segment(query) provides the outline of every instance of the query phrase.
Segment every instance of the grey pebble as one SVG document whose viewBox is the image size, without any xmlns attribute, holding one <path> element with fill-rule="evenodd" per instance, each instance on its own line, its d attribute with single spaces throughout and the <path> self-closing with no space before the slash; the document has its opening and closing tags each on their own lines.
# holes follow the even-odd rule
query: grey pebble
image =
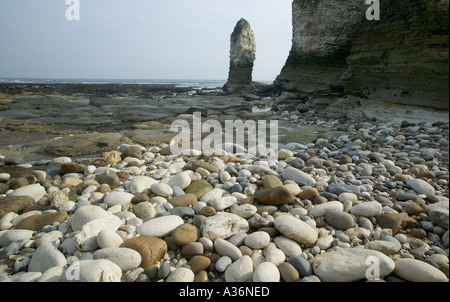
<svg viewBox="0 0 450 302">
<path fill-rule="evenodd" d="M 297 271 L 298 271 L 300 276 L 303 277 L 309 276 L 313 275 L 313 268 L 309 261 L 302 257 L 298 256 L 293 256 L 288 259 L 289 263 L 294 266 Z"/>
</svg>

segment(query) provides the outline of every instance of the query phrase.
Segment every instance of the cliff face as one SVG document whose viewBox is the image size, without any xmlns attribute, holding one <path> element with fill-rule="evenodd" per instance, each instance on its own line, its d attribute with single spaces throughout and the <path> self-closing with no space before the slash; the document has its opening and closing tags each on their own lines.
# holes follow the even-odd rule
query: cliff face
<svg viewBox="0 0 450 302">
<path fill-rule="evenodd" d="M 249 23 L 244 19 L 240 19 L 237 23 L 231 36 L 230 59 L 230 64 L 229 75 L 227 83 L 225 86 L 225 91 L 234 92 L 249 87 L 252 83 L 252 74 L 256 51 L 255 37 Z"/>
<path fill-rule="evenodd" d="M 275 83 L 280 89 L 307 92 L 322 90 L 339 90 L 347 93 L 390 102 L 432 107 L 442 109 L 448 109 L 449 50 L 448 35 L 448 0 L 381 0 L 380 21 L 368 21 L 365 17 L 365 12 L 369 6 L 363 0 L 293 0 L 293 45 L 288 59 Z"/>
</svg>

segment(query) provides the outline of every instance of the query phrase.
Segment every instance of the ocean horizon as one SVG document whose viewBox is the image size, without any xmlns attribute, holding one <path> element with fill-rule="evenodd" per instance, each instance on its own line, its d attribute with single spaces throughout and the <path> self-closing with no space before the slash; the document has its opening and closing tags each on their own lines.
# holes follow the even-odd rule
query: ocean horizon
<svg viewBox="0 0 450 302">
<path fill-rule="evenodd" d="M 227 80 L 221 80 L 189 79 L 81 79 L 75 78 L 71 79 L 57 78 L 0 78 L 0 83 L 25 84 L 172 84 L 178 87 L 189 87 L 207 89 L 223 87 Z M 256 81 L 262 83 L 271 84 L 273 81 Z"/>
</svg>

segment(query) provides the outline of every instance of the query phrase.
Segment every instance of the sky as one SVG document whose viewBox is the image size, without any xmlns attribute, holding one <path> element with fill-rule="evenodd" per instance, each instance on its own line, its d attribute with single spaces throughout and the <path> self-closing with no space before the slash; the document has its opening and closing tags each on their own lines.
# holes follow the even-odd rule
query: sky
<svg viewBox="0 0 450 302">
<path fill-rule="evenodd" d="M 73 11 L 72 1 L 67 0 L 0 0 L 0 78 L 112 79 L 194 79 L 227 80 L 229 67 L 230 36 L 240 17 L 248 20 L 255 35 L 257 49 L 253 77 L 254 81 L 273 81 L 280 72 L 287 58 L 291 47 L 292 33 L 291 0 L 79 0 L 80 20 L 69 21 L 66 17 L 66 10 Z"/>
</svg>

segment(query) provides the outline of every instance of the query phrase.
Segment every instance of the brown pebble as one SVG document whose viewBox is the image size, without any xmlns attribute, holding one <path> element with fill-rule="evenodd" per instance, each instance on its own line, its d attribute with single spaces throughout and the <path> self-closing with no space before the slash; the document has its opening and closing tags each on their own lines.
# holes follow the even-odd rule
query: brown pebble
<svg viewBox="0 0 450 302">
<path fill-rule="evenodd" d="M 194 282 L 208 282 L 209 280 L 208 275 L 206 271 L 201 271 L 197 273 L 194 278 Z"/>
<path fill-rule="evenodd" d="M 196 274 L 200 272 L 201 271 L 205 270 L 210 266 L 211 262 L 211 261 L 208 257 L 201 255 L 196 255 L 192 257 L 188 263 L 188 264 L 191 268 L 192 271 Z"/>
<path fill-rule="evenodd" d="M 200 215 L 203 215 L 207 217 L 214 216 L 216 213 L 216 211 L 214 207 L 210 206 L 207 206 L 203 207 L 200 211 Z"/>
<path fill-rule="evenodd" d="M 175 228 L 173 232 L 172 231 L 172 236 L 173 242 L 177 245 L 182 247 L 191 242 L 194 242 L 198 240 L 200 236 L 200 230 L 195 226 L 191 224 L 182 224 Z"/>
<path fill-rule="evenodd" d="M 417 173 L 416 178 L 420 178 L 422 177 L 426 178 L 433 179 L 436 177 L 435 173 L 431 171 L 421 171 Z"/>
<path fill-rule="evenodd" d="M 158 270 L 158 265 L 154 264 L 147 266 L 144 270 L 144 274 L 145 274 L 152 280 L 157 278 Z"/>
<path fill-rule="evenodd" d="M 263 204 L 270 205 L 279 205 L 288 204 L 293 202 L 295 198 L 286 188 L 281 186 L 282 187 L 276 187 L 268 189 L 260 189 L 255 192 L 253 196 L 256 202 Z"/>
<path fill-rule="evenodd" d="M 411 228 L 411 236 L 415 237 L 416 238 L 425 238 L 426 236 L 427 235 L 425 230 L 417 228 L 413 228 L 412 230 Z"/>
<path fill-rule="evenodd" d="M 252 255 L 252 250 L 248 247 L 243 245 L 239 247 L 239 249 L 241 252 L 244 257 L 246 255 L 251 257 Z"/>
<path fill-rule="evenodd" d="M 319 193 L 317 189 L 315 188 L 306 188 L 306 189 L 300 192 L 297 196 L 302 199 L 306 199 L 311 200 L 315 197 L 319 195 Z"/>
<path fill-rule="evenodd" d="M 139 267 L 145 268 L 159 261 L 164 256 L 167 251 L 167 245 L 165 241 L 159 238 L 151 236 L 142 236 L 138 237 L 134 237 L 126 240 L 120 247 L 130 248 L 137 251 L 141 255 L 142 259 Z"/>
<path fill-rule="evenodd" d="M 315 224 L 316 222 L 316 227 L 320 228 L 321 227 L 325 227 L 326 225 L 326 224 L 325 220 L 321 217 L 316 217 L 318 218 L 314 218 Z"/>
<path fill-rule="evenodd" d="M 184 256 L 189 259 L 194 256 L 197 255 L 202 255 L 204 252 L 204 248 L 202 243 L 198 242 L 190 242 L 181 248 L 180 253 Z"/>
<path fill-rule="evenodd" d="M 186 207 L 194 205 L 198 200 L 196 195 L 194 194 L 185 194 L 181 195 L 178 195 L 171 198 L 167 201 L 175 207 Z"/>
<path fill-rule="evenodd" d="M 282 280 L 286 282 L 294 282 L 298 280 L 299 278 L 300 277 L 298 272 L 293 265 L 287 262 L 284 262 L 278 265 L 278 267 Z"/>
</svg>

